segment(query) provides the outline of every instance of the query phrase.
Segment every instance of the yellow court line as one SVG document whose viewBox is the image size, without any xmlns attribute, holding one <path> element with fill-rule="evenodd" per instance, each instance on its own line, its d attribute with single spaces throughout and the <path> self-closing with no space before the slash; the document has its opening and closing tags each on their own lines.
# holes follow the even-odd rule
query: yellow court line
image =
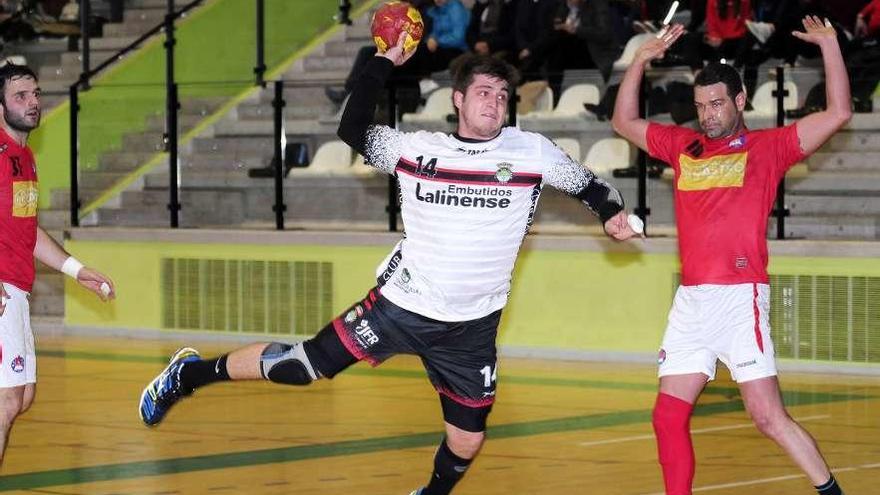
<svg viewBox="0 0 880 495">
<path fill-rule="evenodd" d="M 96 210 L 104 203 L 122 192 L 136 180 L 153 169 L 165 159 L 166 152 L 159 152 L 128 175 L 120 180 L 90 203 L 80 210 L 80 219 Z M 255 86 L 240 93 L 203 120 L 179 139 L 178 146 L 184 145 L 201 133 L 209 126 L 215 123 L 234 107 L 263 88 Z M 343 26 L 336 24 L 319 35 L 267 73 L 267 79 L 277 78 L 281 74 L 297 59 L 304 57 L 323 44 Z M 355 9 L 352 16 L 356 18 L 379 0 L 368 0 Z"/>
</svg>

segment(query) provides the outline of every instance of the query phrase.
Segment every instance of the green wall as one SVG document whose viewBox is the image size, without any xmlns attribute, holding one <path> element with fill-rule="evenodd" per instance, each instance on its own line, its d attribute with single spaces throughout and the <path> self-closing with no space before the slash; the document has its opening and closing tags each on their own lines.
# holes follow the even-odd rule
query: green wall
<svg viewBox="0 0 880 495">
<path fill-rule="evenodd" d="M 255 41 L 255 2 L 247 0 L 209 0 L 178 24 L 175 69 L 182 97 L 232 97 L 253 88 L 256 46 Z M 96 168 L 99 153 L 122 146 L 122 135 L 144 129 L 149 115 L 164 115 L 165 74 L 164 35 L 149 41 L 139 50 L 95 79 L 92 89 L 80 95 L 80 169 L 91 170 Z M 287 65 L 291 56 L 321 33 L 334 27 L 333 15 L 337 12 L 338 2 L 325 0 L 266 0 L 266 64 L 271 72 Z M 30 143 L 35 152 L 40 174 L 40 208 L 48 208 L 51 190 L 69 187 L 70 107 L 65 102 L 46 115 L 40 128 L 32 134 Z M 352 3 L 363 6 L 369 2 L 361 0 Z"/>
<path fill-rule="evenodd" d="M 526 249 L 518 260 L 510 303 L 505 311 L 499 344 L 506 345 L 574 350 L 636 352 L 654 352 L 659 344 L 672 298 L 678 263 L 675 253 L 606 252 Z M 363 296 L 375 279 L 374 269 L 387 253 L 391 246 L 262 245 L 254 244 L 187 244 L 164 242 L 107 242 L 72 240 L 65 246 L 80 259 L 99 268 L 112 276 L 118 287 L 118 299 L 110 304 L 100 303 L 90 294 L 78 289 L 69 280 L 66 295 L 66 324 L 74 326 L 143 329 L 161 329 L 160 261 L 163 257 L 261 260 L 324 261 L 333 263 L 333 312 L 338 313 Z M 880 277 L 880 259 L 872 258 L 797 256 L 775 256 L 770 270 L 774 274 L 822 275 Z M 869 324 L 877 327 L 880 316 L 879 308 Z M 880 352 L 880 341 L 871 333 L 864 338 L 876 338 L 875 352 Z"/>
</svg>

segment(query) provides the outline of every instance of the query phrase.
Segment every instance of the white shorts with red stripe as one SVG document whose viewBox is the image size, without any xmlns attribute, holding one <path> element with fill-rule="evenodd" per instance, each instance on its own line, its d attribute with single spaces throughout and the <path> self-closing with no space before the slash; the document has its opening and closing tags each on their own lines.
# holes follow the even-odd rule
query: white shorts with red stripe
<svg viewBox="0 0 880 495">
<path fill-rule="evenodd" d="M 710 380 L 714 379 L 717 359 L 721 360 L 729 369 L 734 381 L 743 382 L 776 375 L 775 354 L 770 335 L 769 313 L 770 307 L 769 297 L 770 289 L 767 284 L 749 284 L 680 286 L 676 293 L 658 359 L 660 376 L 699 373 L 706 374 Z"/>
</svg>

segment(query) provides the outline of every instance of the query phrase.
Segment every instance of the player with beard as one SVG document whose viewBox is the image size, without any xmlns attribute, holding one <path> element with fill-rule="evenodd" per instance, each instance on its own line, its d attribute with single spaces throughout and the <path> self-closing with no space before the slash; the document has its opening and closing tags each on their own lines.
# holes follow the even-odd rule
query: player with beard
<svg viewBox="0 0 880 495">
<path fill-rule="evenodd" d="M 812 437 L 788 415 L 781 398 L 769 325 L 769 296 L 767 222 L 779 182 L 790 167 L 818 149 L 851 118 L 850 92 L 846 69 L 835 32 L 829 21 L 810 16 L 803 19 L 804 32 L 793 32 L 794 36 L 821 49 L 826 77 L 827 110 L 814 113 L 786 127 L 760 130 L 746 129 L 743 117 L 747 96 L 738 72 L 733 67 L 711 62 L 695 77 L 694 100 L 702 131 L 650 122 L 638 116 L 638 94 L 645 67 L 650 61 L 659 59 L 683 32 L 682 26 L 674 26 L 640 47 L 621 84 L 612 121 L 615 131 L 653 156 L 669 164 L 675 172 L 674 189 L 682 283 L 675 296 L 659 357 L 659 392 L 652 416 L 667 495 L 691 495 L 695 464 L 689 424 L 693 406 L 708 381 L 714 378 L 717 359 L 723 360 L 740 389 L 744 404 L 758 430 L 779 445 L 793 460 L 822 495 L 838 495 L 842 493 Z"/>
<path fill-rule="evenodd" d="M 29 67 L 8 63 L 0 68 L 0 191 L 0 314 L 0 465 L 2 460 L 12 426 L 16 418 L 27 410 L 34 401 L 36 378 L 36 360 L 33 335 L 30 325 L 28 296 L 33 286 L 35 271 L 34 258 L 73 277 L 78 283 L 105 300 L 116 297 L 111 280 L 73 258 L 38 225 L 37 213 L 38 193 L 37 173 L 33 153 L 26 143 L 30 132 L 39 126 L 41 114 L 40 91 L 36 75 Z"/>
</svg>

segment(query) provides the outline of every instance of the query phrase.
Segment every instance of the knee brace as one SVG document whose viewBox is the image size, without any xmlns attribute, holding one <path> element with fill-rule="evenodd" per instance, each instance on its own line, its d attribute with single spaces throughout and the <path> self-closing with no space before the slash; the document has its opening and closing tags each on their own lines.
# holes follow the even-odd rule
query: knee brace
<svg viewBox="0 0 880 495">
<path fill-rule="evenodd" d="M 292 345 L 276 342 L 268 345 L 264 350 L 261 356 L 261 373 L 264 378 L 276 383 L 294 385 L 307 385 L 320 377 L 314 369 L 301 343 Z"/>
</svg>

